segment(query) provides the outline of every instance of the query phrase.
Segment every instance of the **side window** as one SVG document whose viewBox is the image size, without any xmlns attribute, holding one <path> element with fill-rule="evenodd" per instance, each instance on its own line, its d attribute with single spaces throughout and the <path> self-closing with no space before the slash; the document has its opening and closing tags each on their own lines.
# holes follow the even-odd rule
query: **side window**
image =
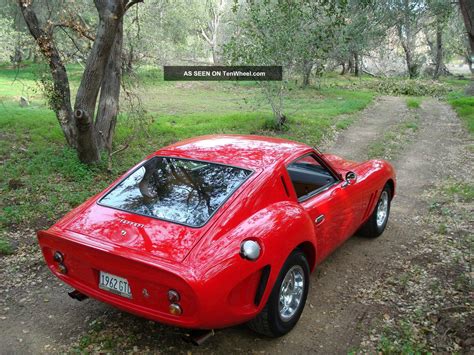
<svg viewBox="0 0 474 355">
<path fill-rule="evenodd" d="M 311 155 L 308 155 L 300 158 L 288 165 L 287 169 L 298 198 L 301 199 L 309 196 L 315 193 L 322 188 L 332 184 L 336 181 L 333 175 Z"/>
</svg>

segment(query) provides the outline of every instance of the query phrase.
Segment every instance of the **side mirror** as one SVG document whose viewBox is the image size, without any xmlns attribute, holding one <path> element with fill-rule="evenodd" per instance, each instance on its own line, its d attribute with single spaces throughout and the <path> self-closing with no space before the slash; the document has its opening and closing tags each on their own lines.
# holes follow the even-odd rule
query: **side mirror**
<svg viewBox="0 0 474 355">
<path fill-rule="evenodd" d="M 350 171 L 346 173 L 345 180 L 343 184 L 342 183 L 342 187 L 345 187 L 351 185 L 355 183 L 357 179 L 357 176 L 354 172 Z"/>
</svg>

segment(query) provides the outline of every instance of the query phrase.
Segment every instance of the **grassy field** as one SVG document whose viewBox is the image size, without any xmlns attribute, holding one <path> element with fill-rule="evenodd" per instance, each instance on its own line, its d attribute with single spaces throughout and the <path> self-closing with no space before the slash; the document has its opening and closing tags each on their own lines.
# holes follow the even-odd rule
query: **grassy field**
<svg viewBox="0 0 474 355">
<path fill-rule="evenodd" d="M 285 112 L 288 117 L 288 124 L 283 131 L 272 130 L 272 117 L 270 107 L 256 84 L 247 82 L 238 83 L 222 82 L 163 82 L 161 70 L 152 68 L 140 68 L 137 76 L 127 78 L 128 86 L 133 94 L 129 96 L 124 93 L 121 105 L 124 112 L 120 115 L 115 140 L 116 148 L 130 142 L 130 147 L 114 157 L 112 172 L 107 171 L 105 163 L 91 167 L 79 163 L 74 151 L 65 146 L 65 141 L 54 114 L 46 105 L 39 85 L 39 78 L 47 72 L 43 66 L 29 65 L 17 70 L 6 65 L 0 65 L 0 155 L 2 172 L 0 178 L 0 232 L 5 235 L 8 230 L 27 227 L 34 228 L 45 228 L 65 213 L 105 187 L 120 174 L 152 152 L 165 145 L 188 137 L 207 134 L 228 133 L 275 135 L 316 145 L 336 130 L 346 129 L 357 118 L 354 114 L 367 106 L 377 95 L 377 81 L 368 77 L 358 78 L 329 74 L 319 80 L 317 84 L 305 89 L 290 85 L 286 101 Z M 458 80 L 448 84 L 452 92 L 449 97 L 451 103 L 473 131 L 473 98 L 463 97 L 459 89 L 466 85 L 467 80 Z M 76 91 L 82 70 L 79 65 L 68 67 L 72 90 Z M 407 106 L 417 108 L 422 99 L 415 97 L 407 97 Z M 26 97 L 31 104 L 27 107 L 20 107 L 19 102 L 20 95 Z M 135 110 L 139 102 L 145 111 L 138 117 Z M 401 89 L 407 90 L 405 80 Z"/>
<path fill-rule="evenodd" d="M 354 119 L 354 114 L 368 105 L 376 95 L 372 90 L 349 90 L 329 85 L 320 88 L 312 87 L 303 90 L 294 86 L 289 92 L 285 111 L 288 116 L 288 126 L 281 132 L 272 131 L 272 118 L 270 108 L 262 96 L 259 88 L 254 83 L 190 82 L 163 82 L 160 70 L 144 68 L 140 71 L 138 78 L 128 78 L 129 84 L 135 86 L 133 100 L 122 100 L 122 108 L 128 112 L 140 100 L 146 112 L 146 119 L 138 119 L 132 114 L 122 114 L 119 119 L 115 142 L 118 147 L 131 140 L 133 142 L 128 149 L 114 157 L 112 172 L 107 172 L 105 163 L 92 167 L 79 163 L 74 151 L 65 146 L 63 137 L 53 112 L 47 108 L 36 78 L 40 76 L 44 69 L 32 66 L 17 70 L 0 65 L 0 156 L 2 161 L 0 183 L 1 196 L 0 227 L 3 232 L 23 227 L 40 228 L 46 227 L 65 213 L 105 187 L 118 175 L 152 152 L 169 143 L 192 136 L 219 133 L 232 133 L 276 135 L 316 145 L 327 135 L 333 134 L 334 130 L 347 128 Z M 73 91 L 77 88 L 81 68 L 73 65 L 69 69 Z M 31 101 L 29 107 L 20 107 L 19 102 L 20 95 Z M 138 79 L 140 86 L 134 85 Z"/>
<path fill-rule="evenodd" d="M 458 92 L 451 95 L 448 100 L 455 110 L 459 116 L 464 121 L 467 128 L 471 134 L 474 134 L 474 96 L 467 96 Z"/>
</svg>

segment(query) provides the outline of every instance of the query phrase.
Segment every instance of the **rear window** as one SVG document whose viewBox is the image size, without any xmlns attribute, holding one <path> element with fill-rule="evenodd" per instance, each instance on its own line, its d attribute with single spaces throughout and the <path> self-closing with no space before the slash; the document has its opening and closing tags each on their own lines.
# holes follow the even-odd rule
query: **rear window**
<svg viewBox="0 0 474 355">
<path fill-rule="evenodd" d="M 154 157 L 148 161 L 123 180 L 119 184 L 100 200 L 100 204 L 106 206 L 138 214 L 196 227 L 204 225 L 218 209 L 251 174 L 251 171 L 231 166 L 191 160 L 165 157 Z"/>
</svg>

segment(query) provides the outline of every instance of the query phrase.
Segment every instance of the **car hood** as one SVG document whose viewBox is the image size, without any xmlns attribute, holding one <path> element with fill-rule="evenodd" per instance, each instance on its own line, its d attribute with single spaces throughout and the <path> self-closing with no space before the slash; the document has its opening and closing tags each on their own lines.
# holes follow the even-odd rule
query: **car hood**
<svg viewBox="0 0 474 355">
<path fill-rule="evenodd" d="M 125 247 L 174 262 L 182 262 L 189 252 L 205 233 L 209 227 L 195 228 L 157 219 L 130 213 L 98 205 L 94 203 L 66 223 L 63 227 L 64 229 L 115 245 L 120 248 Z"/>
</svg>

